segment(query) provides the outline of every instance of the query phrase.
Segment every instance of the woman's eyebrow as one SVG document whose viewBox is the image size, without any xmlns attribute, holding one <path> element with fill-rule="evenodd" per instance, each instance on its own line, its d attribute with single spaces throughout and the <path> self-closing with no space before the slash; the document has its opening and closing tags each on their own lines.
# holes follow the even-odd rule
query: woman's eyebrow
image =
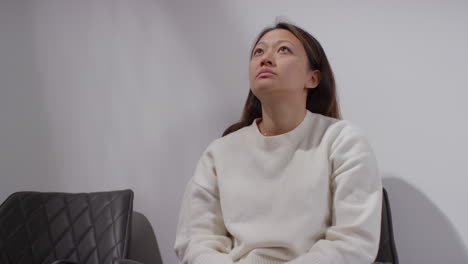
<svg viewBox="0 0 468 264">
<path fill-rule="evenodd" d="M 292 41 L 286 40 L 277 40 L 276 43 L 284 42 L 288 42 L 292 44 L 294 46 L 295 46 L 294 43 L 290 42 Z M 261 41 L 257 43 L 257 45 L 261 44 L 265 44 L 267 42 L 263 41 Z"/>
</svg>

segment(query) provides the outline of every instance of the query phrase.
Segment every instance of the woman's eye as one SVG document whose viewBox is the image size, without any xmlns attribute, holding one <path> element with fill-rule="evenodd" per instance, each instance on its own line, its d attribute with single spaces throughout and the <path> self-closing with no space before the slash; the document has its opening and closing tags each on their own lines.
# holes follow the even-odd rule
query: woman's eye
<svg viewBox="0 0 468 264">
<path fill-rule="evenodd" d="M 285 50 L 290 51 L 290 50 L 287 46 L 283 46 L 279 48 L 279 51 L 281 51 Z M 263 51 L 262 52 L 264 51 L 260 48 L 259 48 L 255 50 L 254 49 L 253 55 L 257 55 L 258 50 L 259 51 Z"/>
<path fill-rule="evenodd" d="M 257 53 L 257 51 L 261 51 L 263 50 L 259 48 L 254 51 L 254 55 L 258 54 Z"/>
</svg>

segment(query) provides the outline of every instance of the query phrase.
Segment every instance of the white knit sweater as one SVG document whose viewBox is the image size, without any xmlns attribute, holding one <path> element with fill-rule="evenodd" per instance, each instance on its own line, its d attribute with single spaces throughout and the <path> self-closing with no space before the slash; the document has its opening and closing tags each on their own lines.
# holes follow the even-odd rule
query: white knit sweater
<svg viewBox="0 0 468 264">
<path fill-rule="evenodd" d="M 256 118 L 250 125 L 211 142 L 198 161 L 194 175 L 187 184 L 181 207 L 174 248 L 182 264 L 271 264 L 286 263 L 291 264 L 346 263 L 367 264 L 373 262 L 377 254 L 380 234 L 382 195 L 382 185 L 375 156 L 370 144 L 361 130 L 347 120 L 340 120 L 307 111 L 305 117 L 297 127 L 287 133 L 266 137 L 259 132 Z"/>
</svg>

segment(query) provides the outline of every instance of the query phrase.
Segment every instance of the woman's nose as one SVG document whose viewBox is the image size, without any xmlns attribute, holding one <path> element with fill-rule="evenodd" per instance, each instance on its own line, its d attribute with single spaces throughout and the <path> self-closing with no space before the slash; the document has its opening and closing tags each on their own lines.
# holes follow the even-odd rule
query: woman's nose
<svg viewBox="0 0 468 264">
<path fill-rule="evenodd" d="M 269 52 L 265 52 L 264 55 L 261 60 L 261 66 L 266 65 L 273 65 L 273 60 L 272 56 Z"/>
<path fill-rule="evenodd" d="M 261 66 L 268 65 L 273 65 L 272 60 L 270 58 L 266 57 L 264 58 L 263 58 L 261 62 Z"/>
</svg>

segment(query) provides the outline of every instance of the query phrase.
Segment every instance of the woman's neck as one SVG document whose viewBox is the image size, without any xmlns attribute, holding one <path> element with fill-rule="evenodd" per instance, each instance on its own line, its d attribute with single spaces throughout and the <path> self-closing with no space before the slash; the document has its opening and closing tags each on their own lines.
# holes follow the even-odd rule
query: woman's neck
<svg viewBox="0 0 468 264">
<path fill-rule="evenodd" d="M 260 132 L 265 136 L 272 136 L 281 134 L 286 133 L 292 130 L 299 125 L 304 118 L 306 114 L 307 109 L 303 107 L 303 109 L 295 111 L 296 112 L 288 111 L 282 112 L 278 114 L 271 114 L 271 112 L 265 111 L 264 112 L 262 108 L 262 117 L 259 122 L 258 125 Z"/>
</svg>

